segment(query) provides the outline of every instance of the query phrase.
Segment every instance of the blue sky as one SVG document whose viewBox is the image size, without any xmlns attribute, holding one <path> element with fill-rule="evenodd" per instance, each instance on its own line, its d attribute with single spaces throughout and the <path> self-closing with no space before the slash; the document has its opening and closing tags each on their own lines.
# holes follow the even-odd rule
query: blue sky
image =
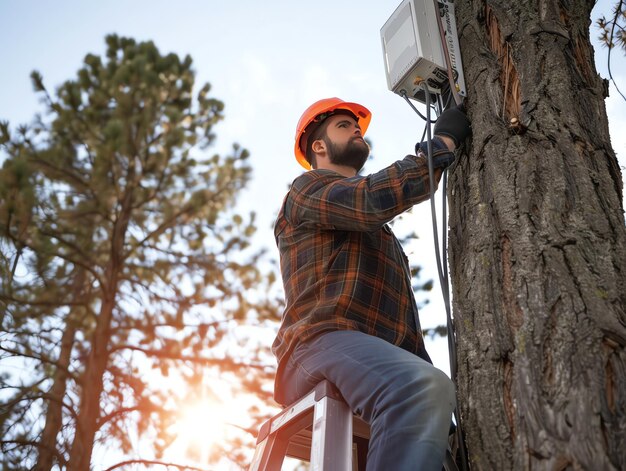
<svg viewBox="0 0 626 471">
<path fill-rule="evenodd" d="M 212 152 L 226 153 L 234 141 L 249 149 L 255 177 L 241 202 L 245 207 L 257 211 L 259 224 L 258 240 L 274 251 L 271 225 L 288 185 L 301 171 L 293 155 L 293 139 L 296 122 L 304 109 L 318 98 L 334 96 L 364 104 L 374 113 L 368 134 L 374 145 L 374 160 L 366 167 L 370 172 L 381 168 L 411 152 L 423 129 L 422 123 L 402 99 L 387 90 L 379 30 L 401 1 L 364 0 L 357 2 L 322 0 L 311 2 L 279 0 L 252 1 L 182 0 L 178 2 L 159 0 L 109 1 L 61 0 L 54 1 L 0 0 L 0 65 L 0 118 L 14 125 L 27 122 L 42 108 L 32 90 L 29 75 L 34 68 L 40 71 L 49 90 L 74 77 L 86 53 L 104 53 L 104 36 L 109 33 L 154 41 L 162 53 L 190 54 L 194 60 L 198 83 L 211 82 L 213 96 L 225 102 L 225 119 L 216 129 L 218 140 Z M 446 321 L 435 269 L 428 204 L 415 208 L 409 223 L 417 230 L 421 240 L 407 248 L 408 256 L 424 267 L 424 276 L 436 280 L 430 305 L 421 311 L 423 326 L 434 326 Z M 626 151 L 626 105 L 613 88 L 607 102 L 613 145 L 624 167 Z M 625 58 L 621 51 L 615 51 L 613 74 L 626 94 Z M 446 341 L 430 346 L 431 354 L 442 369 L 447 370 Z M 596 45 L 598 71 L 606 78 L 606 50 Z M 610 1 L 603 0 L 595 7 L 594 18 L 601 12 L 610 13 Z"/>
</svg>

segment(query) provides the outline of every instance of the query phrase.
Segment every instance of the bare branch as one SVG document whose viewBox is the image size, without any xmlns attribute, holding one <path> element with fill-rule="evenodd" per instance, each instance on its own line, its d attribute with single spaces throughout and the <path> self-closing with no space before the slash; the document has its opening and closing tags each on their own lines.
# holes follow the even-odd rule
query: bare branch
<svg viewBox="0 0 626 471">
<path fill-rule="evenodd" d="M 119 468 L 129 465 L 136 464 L 140 464 L 146 466 L 156 465 L 160 466 L 169 467 L 174 467 L 181 470 L 202 471 L 210 471 L 206 468 L 200 468 L 192 466 L 166 462 L 151 460 L 146 460 L 137 459 L 133 460 L 129 460 L 118 463 L 108 468 L 103 471 L 112 471 Z"/>
<path fill-rule="evenodd" d="M 245 368 L 250 368 L 264 371 L 271 366 L 270 365 L 262 364 L 236 362 L 228 358 L 217 359 L 213 358 L 207 358 L 196 356 L 189 356 L 171 353 L 163 350 L 148 349 L 131 345 L 121 345 L 111 349 L 110 352 L 112 353 L 123 350 L 128 350 L 137 351 L 145 354 L 146 356 L 163 359 L 168 359 L 205 365 L 208 366 L 215 366 Z"/>
<path fill-rule="evenodd" d="M 42 355 L 38 356 L 33 353 L 29 354 L 20 351 L 7 348 L 0 343 L 0 350 L 13 355 L 13 356 L 17 356 L 34 359 L 43 363 L 49 364 L 63 371 L 71 378 L 77 381 L 75 375 L 68 369 L 58 364 L 58 362 L 47 357 Z"/>
<path fill-rule="evenodd" d="M 59 453 L 57 449 L 53 447 L 47 447 L 36 441 L 28 440 L 4 440 L 4 439 L 0 441 L 0 445 L 3 449 L 5 444 L 9 444 L 16 445 L 19 447 L 30 447 L 40 449 L 45 449 L 51 451 L 60 464 L 66 467 L 67 463 L 63 455 Z"/>
</svg>

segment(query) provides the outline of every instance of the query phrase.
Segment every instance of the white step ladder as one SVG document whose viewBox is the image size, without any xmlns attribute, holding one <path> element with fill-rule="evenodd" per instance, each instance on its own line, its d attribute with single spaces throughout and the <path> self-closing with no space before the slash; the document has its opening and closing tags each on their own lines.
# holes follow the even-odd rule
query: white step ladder
<svg viewBox="0 0 626 471">
<path fill-rule="evenodd" d="M 310 461 L 312 471 L 364 471 L 370 430 L 368 424 L 353 414 L 334 385 L 325 379 L 305 396 L 270 419 L 261 427 L 257 440 L 257 446 L 249 471 L 280 471 L 285 455 L 304 461 Z"/>
</svg>

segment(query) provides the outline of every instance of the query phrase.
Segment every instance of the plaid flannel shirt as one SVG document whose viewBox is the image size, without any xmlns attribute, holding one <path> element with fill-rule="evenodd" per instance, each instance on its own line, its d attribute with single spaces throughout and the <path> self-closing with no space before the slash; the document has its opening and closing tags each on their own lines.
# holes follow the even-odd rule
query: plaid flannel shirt
<svg viewBox="0 0 626 471">
<path fill-rule="evenodd" d="M 354 330 L 378 337 L 430 361 L 424 346 L 415 298 L 412 289 L 409 265 L 400 243 L 387 224 L 395 217 L 416 204 L 430 198 L 427 159 L 421 155 L 411 155 L 372 175 L 347 178 L 333 171 L 320 169 L 307 172 L 295 179 L 285 198 L 276 222 L 274 232 L 280 255 L 281 271 L 285 290 L 286 306 L 278 333 L 271 349 L 278 359 L 275 398 L 281 403 L 281 372 L 290 353 L 297 344 L 324 332 L 339 330 Z M 438 138 L 434 138 L 433 145 L 435 162 L 448 161 L 452 155 Z M 441 178 L 441 171 L 436 171 L 436 182 Z"/>
</svg>

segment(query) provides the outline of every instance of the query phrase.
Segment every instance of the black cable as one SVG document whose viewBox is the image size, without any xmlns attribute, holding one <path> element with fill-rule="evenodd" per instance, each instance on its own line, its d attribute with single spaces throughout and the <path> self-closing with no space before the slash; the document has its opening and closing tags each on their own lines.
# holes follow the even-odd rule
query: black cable
<svg viewBox="0 0 626 471">
<path fill-rule="evenodd" d="M 401 92 L 401 96 L 406 100 L 409 105 L 421 118 L 427 122 L 427 124 L 431 124 L 435 122 L 424 116 L 413 104 L 408 97 L 405 91 L 403 89 Z"/>
<path fill-rule="evenodd" d="M 427 155 L 429 178 L 429 186 L 433 234 L 437 267 L 446 311 L 449 360 L 452 380 L 456 386 L 457 365 L 456 348 L 456 339 L 451 314 L 447 265 L 447 242 L 447 203 L 446 199 L 447 169 L 443 172 L 442 203 L 442 245 L 445 264 L 440 261 L 442 257 L 439 248 L 434 193 L 435 193 L 434 170 L 432 146 L 432 138 L 430 126 L 430 94 L 427 86 L 424 82 L 423 86 L 425 91 L 427 114 L 426 119 Z M 455 432 L 462 471 L 468 471 L 467 454 L 457 406 L 453 413 L 456 425 Z M 439 106 L 443 105 L 440 99 Z M 444 110 L 440 109 L 440 113 Z"/>
<path fill-rule="evenodd" d="M 442 258 L 439 244 L 435 203 L 435 185 L 434 170 L 432 150 L 432 138 L 430 126 L 430 93 L 426 84 L 424 84 L 426 98 L 427 118 L 427 148 L 428 158 L 429 184 L 432 224 L 435 249 L 436 263 L 446 312 L 447 324 L 449 357 L 452 378 L 456 378 L 457 367 L 456 356 L 456 348 L 451 315 L 448 284 L 447 277 L 444 277 L 442 265 Z M 448 224 L 444 219 L 443 224 Z"/>
<path fill-rule="evenodd" d="M 447 203 L 446 199 L 447 191 L 447 168 L 443 171 L 442 182 L 442 234 L 441 238 L 442 242 L 442 254 L 447 255 Z M 449 281 L 447 263 L 443 263 L 443 270 L 444 278 L 446 281 L 446 285 L 447 295 L 449 299 Z"/>
<path fill-rule="evenodd" d="M 449 93 L 445 104 L 442 109 L 442 111 L 446 109 L 450 106 L 453 101 L 453 97 L 451 93 Z M 442 99 L 441 101 L 443 101 Z"/>
<path fill-rule="evenodd" d="M 445 168 L 442 177 L 442 193 L 441 191 L 442 199 L 442 231 L 441 242 L 443 258 L 447 261 L 447 199 L 446 201 L 447 193 L 447 168 Z M 443 103 L 442 95 L 437 95 L 438 101 L 438 117 L 448 107 L 451 95 L 449 96 L 446 104 Z M 443 271 L 445 282 L 446 295 L 449 299 L 450 294 L 449 291 L 449 281 L 447 263 L 443 263 Z"/>
</svg>

